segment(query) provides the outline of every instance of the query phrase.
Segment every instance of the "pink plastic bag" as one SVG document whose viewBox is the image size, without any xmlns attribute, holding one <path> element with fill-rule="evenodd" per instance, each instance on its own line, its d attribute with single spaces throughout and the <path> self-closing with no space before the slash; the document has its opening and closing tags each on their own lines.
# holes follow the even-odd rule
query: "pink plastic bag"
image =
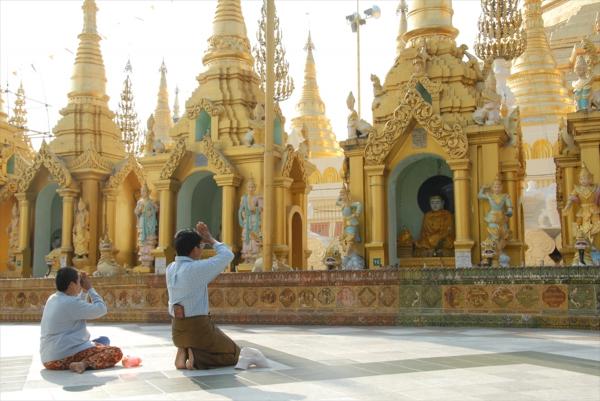
<svg viewBox="0 0 600 401">
<path fill-rule="evenodd" d="M 128 356 L 123 357 L 122 361 L 122 365 L 126 368 L 131 368 L 140 366 L 143 360 L 139 357 L 127 355 Z"/>
</svg>

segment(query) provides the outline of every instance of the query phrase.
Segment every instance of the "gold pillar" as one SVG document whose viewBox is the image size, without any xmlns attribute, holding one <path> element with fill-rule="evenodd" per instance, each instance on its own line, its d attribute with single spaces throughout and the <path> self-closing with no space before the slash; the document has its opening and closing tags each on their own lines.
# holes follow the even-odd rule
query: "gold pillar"
<svg viewBox="0 0 600 401">
<path fill-rule="evenodd" d="M 287 214 L 289 203 L 289 197 L 287 197 L 294 179 L 287 177 L 277 177 L 275 180 L 275 191 L 276 217 L 274 223 L 275 224 L 274 247 L 273 251 L 278 258 L 284 258 L 287 262 L 290 247 L 286 240 L 287 233 L 286 229 L 288 216 Z"/>
<path fill-rule="evenodd" d="M 505 171 L 505 180 L 507 184 L 507 191 L 509 195 L 511 202 L 513 206 L 513 216 L 509 218 L 509 228 L 512 234 L 511 240 L 522 240 L 519 236 L 520 233 L 518 229 L 518 220 L 520 216 L 520 211 L 518 207 L 518 186 L 519 182 L 515 171 Z"/>
<path fill-rule="evenodd" d="M 62 258 L 67 265 L 71 265 L 71 259 L 73 255 L 72 233 L 73 229 L 74 211 L 74 198 L 78 195 L 79 191 L 70 188 L 62 189 L 57 191 L 62 198 L 63 202 L 62 217 L 61 253 L 61 268 L 62 266 Z"/>
<path fill-rule="evenodd" d="M 175 253 L 172 244 L 175 232 L 175 215 L 176 217 L 175 197 L 180 185 L 179 181 L 172 179 L 167 179 L 154 182 L 155 187 L 159 194 L 159 223 L 158 246 L 152 253 L 155 257 L 155 268 L 165 266 L 174 259 Z"/>
<path fill-rule="evenodd" d="M 97 175 L 93 174 L 84 174 L 80 179 L 82 190 L 82 195 L 81 195 L 87 206 L 89 211 L 89 241 L 88 256 L 90 273 L 95 271 L 98 259 L 99 234 L 100 224 L 101 201 L 100 190 L 100 182 Z"/>
<path fill-rule="evenodd" d="M 462 267 L 472 267 L 472 250 L 474 243 L 471 232 L 471 221 L 470 217 L 472 213 L 470 201 L 470 172 L 471 162 L 467 159 L 459 159 L 457 160 L 448 160 L 447 163 L 453 172 L 454 190 L 455 214 L 455 230 L 456 234 L 455 243 L 455 265 L 457 268 Z"/>
<path fill-rule="evenodd" d="M 214 179 L 218 186 L 222 188 L 222 217 L 221 238 L 222 242 L 230 246 L 234 251 L 237 250 L 235 233 L 236 231 L 237 212 L 236 207 L 236 191 L 242 181 L 241 177 L 233 175 L 214 175 Z"/>
<path fill-rule="evenodd" d="M 105 210 L 102 225 L 102 231 L 106 231 L 111 241 L 115 241 L 116 215 L 116 194 L 113 190 L 105 191 L 104 201 L 105 199 Z M 104 232 L 101 233 L 104 235 Z"/>
<path fill-rule="evenodd" d="M 16 270 L 20 277 L 32 277 L 32 269 L 31 250 L 29 240 L 31 236 L 31 205 L 33 194 L 29 192 L 15 193 L 19 207 L 19 246 L 15 256 L 16 256 Z"/>
<path fill-rule="evenodd" d="M 273 189 L 274 163 L 273 139 L 274 129 L 274 62 L 274 0 L 266 0 L 266 68 L 265 113 L 264 170 L 264 191 L 263 195 L 264 199 L 263 224 L 263 261 L 264 271 L 271 271 L 273 263 L 273 232 L 274 202 Z"/>
<path fill-rule="evenodd" d="M 364 156 L 364 147 L 366 143 L 366 139 L 354 139 L 358 144 L 358 146 L 344 146 L 346 157 L 349 157 L 349 167 L 352 177 L 349 183 L 350 194 L 352 201 L 359 201 L 363 206 L 363 212 L 359 217 L 359 231 L 362 242 L 356 245 L 357 254 L 365 256 L 365 245 L 370 238 L 366 228 L 366 214 L 367 216 L 364 187 L 365 189 Z M 349 139 L 346 143 L 347 145 L 350 141 Z"/>
<path fill-rule="evenodd" d="M 363 213 L 370 211 L 369 221 L 370 231 L 370 242 L 365 244 L 367 252 L 366 262 L 369 268 L 387 266 L 387 256 L 385 250 L 386 234 L 386 223 L 387 221 L 385 199 L 385 178 L 385 165 L 377 165 L 375 166 L 366 166 L 364 169 L 368 177 L 368 190 L 371 194 L 371 198 L 368 207 L 365 207 Z"/>
</svg>

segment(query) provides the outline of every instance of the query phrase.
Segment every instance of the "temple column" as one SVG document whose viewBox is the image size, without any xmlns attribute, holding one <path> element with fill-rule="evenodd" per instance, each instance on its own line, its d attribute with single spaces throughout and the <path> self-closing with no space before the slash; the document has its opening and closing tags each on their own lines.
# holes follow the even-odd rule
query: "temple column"
<svg viewBox="0 0 600 401">
<path fill-rule="evenodd" d="M 77 177 L 81 181 L 82 197 L 85 202 L 89 212 L 89 235 L 88 258 L 88 273 L 93 273 L 96 269 L 98 259 L 99 231 L 100 214 L 101 210 L 100 181 L 98 176 L 93 173 L 87 173 Z"/>
<path fill-rule="evenodd" d="M 359 231 L 362 242 L 356 245 L 356 249 L 358 254 L 366 257 L 365 250 L 365 245 L 370 238 L 367 237 L 366 216 L 367 215 L 364 188 L 365 190 L 364 152 L 366 143 L 366 139 L 359 138 L 348 140 L 343 144 L 344 152 L 349 161 L 349 169 L 352 175 L 352 179 L 348 182 L 351 199 L 362 203 L 364 209 L 359 218 Z"/>
<path fill-rule="evenodd" d="M 274 222 L 275 233 L 274 240 L 274 253 L 279 258 L 284 258 L 289 264 L 292 261 L 287 260 L 290 247 L 286 242 L 287 213 L 288 207 L 286 193 L 290 191 L 290 188 L 293 182 L 293 179 L 288 177 L 278 177 L 274 179 L 275 192 L 276 218 Z"/>
<path fill-rule="evenodd" d="M 152 253 L 155 258 L 155 269 L 166 267 L 168 263 L 174 260 L 175 255 L 175 251 L 172 244 L 175 232 L 175 227 L 176 205 L 175 201 L 177 192 L 180 186 L 180 182 L 175 179 L 167 179 L 154 182 L 154 185 L 157 192 L 159 192 L 159 220 L 158 247 Z"/>
<path fill-rule="evenodd" d="M 74 215 L 74 200 L 80 191 L 69 188 L 65 188 L 57 191 L 62 198 L 63 205 L 62 214 L 62 226 L 61 249 L 61 267 L 70 266 L 72 261 L 71 261 L 73 254 L 73 247 L 72 238 Z"/>
<path fill-rule="evenodd" d="M 106 230 L 108 236 L 111 241 L 115 241 L 116 209 L 116 198 L 117 194 L 114 190 L 104 191 L 105 208 L 103 226 L 102 231 Z"/>
<path fill-rule="evenodd" d="M 368 177 L 368 190 L 371 195 L 370 207 L 362 212 L 367 214 L 371 232 L 370 242 L 365 245 L 367 252 L 366 262 L 369 268 L 373 268 L 382 267 L 387 265 L 387 256 L 385 250 L 386 226 L 385 187 L 385 181 L 384 177 L 385 169 L 385 165 L 378 165 L 374 166 L 366 166 L 364 169 Z M 355 201 L 352 197 L 350 201 Z"/>
<path fill-rule="evenodd" d="M 33 200 L 34 194 L 30 192 L 21 192 L 15 194 L 19 207 L 19 248 L 15 255 L 16 260 L 15 263 L 15 274 L 19 277 L 32 277 L 32 270 L 31 249 L 29 241 L 31 234 L 31 205 Z"/>
<path fill-rule="evenodd" d="M 506 189 L 513 207 L 513 215 L 508 219 L 508 223 L 510 232 L 510 236 L 506 246 L 506 251 L 509 255 L 513 264 L 519 263 L 525 260 L 525 254 L 524 239 L 521 234 L 525 232 L 521 229 L 522 213 L 518 203 L 521 196 L 521 180 L 518 173 L 518 163 L 503 163 L 504 177 L 506 184 Z"/>
<path fill-rule="evenodd" d="M 563 217 L 563 236 L 562 240 L 563 244 L 563 248 L 572 249 L 574 246 L 574 236 L 573 227 L 575 220 L 575 208 L 572 208 L 565 213 L 561 213 Z M 569 195 L 573 190 L 576 183 L 576 176 L 575 171 L 578 163 L 571 163 L 566 165 L 564 170 L 565 188 L 565 206 Z"/>
<path fill-rule="evenodd" d="M 467 159 L 458 159 L 456 160 L 448 160 L 447 163 L 453 172 L 454 190 L 455 214 L 455 230 L 456 236 L 454 245 L 455 247 L 455 264 L 456 268 L 472 267 L 472 250 L 474 243 L 471 232 L 471 221 L 470 217 L 472 212 L 470 201 L 470 172 L 471 162 Z"/>
<path fill-rule="evenodd" d="M 216 175 L 213 177 L 218 186 L 222 188 L 222 219 L 221 236 L 222 242 L 230 246 L 233 251 L 237 250 L 237 242 L 235 237 L 237 216 L 236 203 L 237 205 L 236 198 L 237 189 L 241 183 L 242 179 L 238 176 L 231 174 L 227 175 Z"/>
</svg>

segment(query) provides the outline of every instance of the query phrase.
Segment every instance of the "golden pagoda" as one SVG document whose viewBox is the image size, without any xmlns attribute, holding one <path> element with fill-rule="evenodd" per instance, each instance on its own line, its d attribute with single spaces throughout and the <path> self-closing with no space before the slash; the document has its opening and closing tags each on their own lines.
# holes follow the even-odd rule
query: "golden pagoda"
<svg viewBox="0 0 600 401">
<path fill-rule="evenodd" d="M 175 144 L 168 152 L 144 157 L 141 161 L 152 185 L 158 193 L 160 213 L 158 247 L 155 252 L 156 266 L 162 267 L 174 257 L 171 242 L 176 229 L 191 227 L 199 220 L 205 221 L 216 236 L 232 247 L 235 252 L 245 252 L 246 237 L 246 214 L 239 212 L 248 198 L 259 199 L 263 188 L 264 122 L 264 93 L 259 90 L 259 78 L 253 68 L 253 59 L 239 0 L 218 0 L 213 24 L 213 34 L 208 40 L 208 47 L 203 57 L 204 71 L 197 76 L 198 86 L 185 103 L 185 111 L 168 134 Z M 277 259 L 297 268 L 305 268 L 308 255 L 306 241 L 306 217 L 307 195 L 310 188 L 307 183 L 307 165 L 299 153 L 285 143 L 284 118 L 277 109 L 274 126 L 275 162 L 274 186 L 275 196 L 273 247 Z M 241 256 L 235 263 L 243 261 L 241 269 L 251 269 L 253 261 L 258 254 L 254 251 L 254 257 Z M 253 246 L 260 246 L 260 235 L 253 231 Z"/>
<path fill-rule="evenodd" d="M 155 140 L 166 144 L 170 142 L 168 134 L 173 125 L 173 121 L 169 105 L 167 82 L 166 77 L 167 70 L 164 59 L 159 70 L 160 74 L 160 82 L 156 107 L 153 114 L 154 120 L 154 128 Z"/>
<path fill-rule="evenodd" d="M 351 137 L 341 144 L 348 159 L 347 172 L 351 201 L 364 205 L 365 213 L 359 216 L 357 252 L 364 255 L 369 268 L 392 265 L 409 266 L 445 266 L 468 267 L 479 263 L 497 265 L 521 265 L 524 259 L 522 214 L 518 207 L 502 208 L 502 222 L 495 221 L 493 215 L 501 210 L 490 209 L 491 203 L 484 200 L 494 197 L 516 206 L 520 198 L 524 163 L 520 150 L 520 134 L 518 110 L 511 111 L 501 125 L 499 118 L 491 118 L 483 126 L 475 123 L 473 113 L 484 98 L 478 84 L 484 80 L 477 59 L 454 42 L 458 32 L 452 24 L 453 8 L 450 0 L 414 0 L 407 16 L 407 30 L 402 37 L 405 42 L 376 96 L 372 128 L 358 129 L 352 102 L 347 103 L 351 111 L 348 122 Z"/>
<path fill-rule="evenodd" d="M 18 202 L 18 242 L 15 254 L 15 274 L 24 277 L 46 275 L 49 264 L 64 266 L 71 263 L 92 273 L 96 267 L 100 238 L 103 233 L 108 233 L 118 248 L 117 258 L 120 262 L 131 261 L 135 251 L 135 217 L 133 213 L 136 190 L 140 188 L 143 177 L 134 156 L 126 158 L 120 131 L 114 121 L 114 114 L 108 107 L 108 97 L 105 90 L 106 76 L 99 44 L 100 38 L 96 26 L 96 13 L 98 9 L 94 0 L 85 0 L 82 5 L 84 21 L 71 78 L 71 90 L 68 94 L 68 105 L 59 112 L 62 116 L 53 130 L 54 138 L 49 144 L 44 143 L 30 163 L 24 162 L 18 170 L 15 196 Z M 121 225 L 119 231 L 114 230 L 118 220 Z M 138 174 L 128 174 L 135 170 Z"/>
</svg>

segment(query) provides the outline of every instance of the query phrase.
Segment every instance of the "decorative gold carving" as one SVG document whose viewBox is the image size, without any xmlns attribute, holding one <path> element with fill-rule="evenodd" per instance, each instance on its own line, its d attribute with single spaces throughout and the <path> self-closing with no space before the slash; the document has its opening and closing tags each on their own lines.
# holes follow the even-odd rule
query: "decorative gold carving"
<svg viewBox="0 0 600 401">
<path fill-rule="evenodd" d="M 112 169 L 112 165 L 109 161 L 104 158 L 96 151 L 94 147 L 90 147 L 69 164 L 70 171 L 73 171 L 85 169 L 89 169 L 102 170 L 109 173 Z"/>
<path fill-rule="evenodd" d="M 190 120 L 193 120 L 197 118 L 202 110 L 204 110 L 212 116 L 218 116 L 223 113 L 225 107 L 216 104 L 210 100 L 203 98 L 198 102 L 192 105 L 191 103 L 186 105 L 186 109 L 187 115 Z"/>
<path fill-rule="evenodd" d="M 176 143 L 167 162 L 162 169 L 160 173 L 160 178 L 164 180 L 172 177 L 175 171 L 186 152 L 186 137 L 180 137 Z"/>
<path fill-rule="evenodd" d="M 400 136 L 404 134 L 412 119 L 416 120 L 444 149 L 451 159 L 459 159 L 465 157 L 468 147 L 467 137 L 458 123 L 451 126 L 443 121 L 440 115 L 433 113 L 433 106 L 427 102 L 417 90 L 417 85 L 421 84 L 433 97 L 441 90 L 441 84 L 421 78 L 414 77 L 405 84 L 406 93 L 400 105 L 394 110 L 392 118 L 386 122 L 382 131 L 375 130 L 370 133 L 365 150 L 365 157 L 368 165 L 374 165 L 383 164 L 394 144 Z"/>
<path fill-rule="evenodd" d="M 205 135 L 200 142 L 200 147 L 202 152 L 208 159 L 209 163 L 213 165 L 219 174 L 236 174 L 235 168 L 229 161 L 220 151 L 215 148 L 211 138 L 209 135 Z"/>
<path fill-rule="evenodd" d="M 47 144 L 43 142 L 39 151 L 30 167 L 26 169 L 19 179 L 18 183 L 19 191 L 25 193 L 42 165 L 47 169 L 52 177 L 58 181 L 59 185 L 63 188 L 69 187 L 71 185 L 72 179 L 70 172 L 62 161 L 52 152 Z"/>
<path fill-rule="evenodd" d="M 11 179 L 5 183 L 1 188 L 0 186 L 0 202 L 3 202 L 14 196 L 18 189 L 18 183 L 17 179 Z"/>
<path fill-rule="evenodd" d="M 281 175 L 284 177 L 290 177 L 294 161 L 297 161 L 302 177 L 302 181 L 308 182 L 308 178 L 304 159 L 298 152 L 294 150 L 292 146 L 288 144 L 285 148 L 281 163 Z"/>
<path fill-rule="evenodd" d="M 235 36 L 214 35 L 210 37 L 207 41 L 208 43 L 207 54 L 218 50 L 230 50 L 248 53 L 250 52 L 250 44 L 249 39 Z"/>
<path fill-rule="evenodd" d="M 113 190 L 118 188 L 123 182 L 129 174 L 131 172 L 133 172 L 141 185 L 143 186 L 146 182 L 143 172 L 142 167 L 138 162 L 134 155 L 130 153 L 124 163 L 119 166 L 117 171 L 110 177 L 105 186 L 105 190 Z"/>
</svg>

